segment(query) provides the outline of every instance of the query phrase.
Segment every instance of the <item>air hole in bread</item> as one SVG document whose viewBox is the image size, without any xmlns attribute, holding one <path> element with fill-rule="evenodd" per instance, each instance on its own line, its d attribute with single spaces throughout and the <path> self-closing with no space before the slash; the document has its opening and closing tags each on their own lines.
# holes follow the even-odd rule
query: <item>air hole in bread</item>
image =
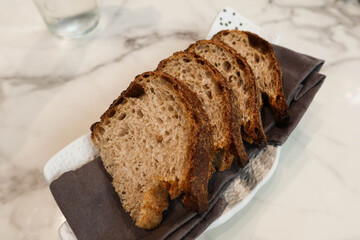
<svg viewBox="0 0 360 240">
<path fill-rule="evenodd" d="M 156 139 L 160 144 L 163 140 L 163 137 L 161 135 L 158 135 L 157 134 Z"/>
<path fill-rule="evenodd" d="M 165 132 L 165 136 L 169 136 L 170 134 L 170 132 L 166 130 Z"/>
<path fill-rule="evenodd" d="M 206 91 L 206 95 L 207 95 L 209 99 L 212 99 L 212 96 L 211 91 Z"/>
<path fill-rule="evenodd" d="M 103 134 L 105 132 L 104 128 L 100 127 L 98 127 L 100 134 Z"/>
<path fill-rule="evenodd" d="M 222 88 L 221 84 L 217 83 L 213 85 L 213 88 L 215 92 L 215 94 L 219 95 L 223 94 L 223 86 Z"/>
<path fill-rule="evenodd" d="M 141 118 L 144 116 L 142 111 L 141 110 L 140 108 L 137 112 L 137 115 Z"/>
<path fill-rule="evenodd" d="M 143 76 L 144 78 L 148 78 L 149 76 L 149 74 L 144 74 Z"/>
<path fill-rule="evenodd" d="M 231 65 L 229 61 L 224 61 L 223 64 L 223 69 L 227 72 L 229 72 L 231 69 Z"/>
<path fill-rule="evenodd" d="M 263 54 L 266 54 L 267 50 L 267 44 L 261 39 L 256 36 L 250 35 L 248 35 L 248 38 L 250 46 L 257 49 L 258 50 Z"/>
<path fill-rule="evenodd" d="M 234 76 L 230 76 L 228 80 L 230 84 L 232 81 L 233 83 L 233 81 L 235 77 Z"/>
<path fill-rule="evenodd" d="M 198 60 L 198 63 L 202 64 L 200 65 L 205 65 L 205 62 L 202 60 Z"/>
<path fill-rule="evenodd" d="M 190 62 L 190 59 L 186 58 L 182 59 L 185 61 L 183 62 Z"/>
<path fill-rule="evenodd" d="M 124 103 L 124 98 L 120 97 L 122 98 L 120 98 L 116 100 L 115 100 L 113 104 L 115 105 L 113 106 L 116 106 L 122 103 L 123 101 Z"/>
<path fill-rule="evenodd" d="M 237 86 L 240 87 L 244 86 L 244 82 L 242 78 L 240 77 L 239 77 L 237 82 Z"/>
<path fill-rule="evenodd" d="M 118 116 L 118 120 L 120 120 L 120 121 L 124 119 L 126 117 L 126 113 L 120 113 L 119 118 Z"/>
<path fill-rule="evenodd" d="M 120 135 L 121 137 L 127 135 L 129 133 L 129 129 L 127 128 L 122 128 L 119 133 L 119 137 Z"/>
<path fill-rule="evenodd" d="M 151 87 L 150 89 L 151 93 L 155 94 L 154 88 Z"/>
<path fill-rule="evenodd" d="M 239 78 L 241 75 L 240 71 L 237 71 L 236 73 Z"/>
<path fill-rule="evenodd" d="M 108 118 L 110 118 L 114 116 L 116 112 L 114 109 L 112 110 L 108 113 Z"/>
<path fill-rule="evenodd" d="M 175 101 L 175 98 L 171 95 L 169 95 L 169 99 L 172 101 Z"/>
<path fill-rule="evenodd" d="M 211 72 L 210 71 L 206 71 L 205 73 L 206 77 L 210 78 L 211 76 Z"/>
<path fill-rule="evenodd" d="M 237 43 L 234 41 L 233 40 L 232 45 L 235 45 Z"/>
<path fill-rule="evenodd" d="M 169 105 L 171 106 L 168 106 L 168 110 L 171 112 L 175 110 L 174 109 L 173 106 Z"/>
<path fill-rule="evenodd" d="M 260 63 L 259 62 L 260 58 L 259 60 L 259 55 L 256 53 L 255 52 L 254 59 L 256 63 Z"/>
<path fill-rule="evenodd" d="M 217 87 L 218 91 L 223 92 L 224 88 L 224 86 L 218 82 L 217 82 L 215 86 Z"/>
<path fill-rule="evenodd" d="M 129 90 L 129 91 L 125 93 L 125 97 L 132 98 L 138 98 L 144 94 L 145 94 L 145 91 L 143 87 L 139 84 L 133 84 L 133 85 Z"/>
<path fill-rule="evenodd" d="M 157 119 L 158 123 L 162 124 L 163 122 L 163 120 L 161 118 L 157 117 L 156 116 L 156 121 Z"/>
<path fill-rule="evenodd" d="M 196 115 L 194 114 L 193 113 L 193 117 L 197 125 L 199 122 L 199 121 Z"/>
<path fill-rule="evenodd" d="M 132 113 L 135 113 L 135 109 L 132 109 Z"/>
<path fill-rule="evenodd" d="M 104 123 L 104 125 L 109 125 L 110 124 L 110 120 L 108 119 L 106 119 Z"/>
</svg>

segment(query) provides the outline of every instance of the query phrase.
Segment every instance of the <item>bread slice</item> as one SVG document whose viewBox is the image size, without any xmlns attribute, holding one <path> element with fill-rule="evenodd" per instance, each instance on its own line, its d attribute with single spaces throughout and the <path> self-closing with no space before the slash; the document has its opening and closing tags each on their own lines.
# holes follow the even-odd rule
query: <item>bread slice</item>
<svg viewBox="0 0 360 240">
<path fill-rule="evenodd" d="M 230 149 L 232 138 L 241 138 L 241 136 L 237 136 L 235 132 L 241 132 L 233 129 L 234 125 L 231 123 L 232 115 L 232 108 L 229 90 L 224 78 L 215 68 L 204 59 L 192 53 L 180 52 L 173 53 L 173 55 L 159 63 L 157 70 L 165 72 L 185 83 L 190 89 L 196 93 L 201 102 L 203 107 L 209 118 L 211 129 L 212 129 L 213 149 L 217 154 L 214 164 L 220 171 L 228 169 L 231 165 L 233 158 L 230 154 Z M 244 148 L 242 148 L 240 153 L 243 158 L 247 158 L 247 156 Z"/>
<path fill-rule="evenodd" d="M 224 30 L 216 34 L 213 38 L 215 40 L 219 40 L 224 42 L 236 50 L 240 55 L 244 57 L 254 72 L 258 91 L 260 91 L 261 95 L 265 96 L 271 106 L 272 112 L 277 123 L 280 124 L 286 123 L 290 117 L 290 113 L 284 96 L 282 84 L 282 73 L 278 62 L 275 56 L 272 46 L 265 40 L 253 33 L 244 31 L 234 30 Z M 262 106 L 262 100 L 260 97 L 260 103 Z"/>
<path fill-rule="evenodd" d="M 197 98 L 188 88 L 178 81 L 165 73 L 154 71 L 138 75 L 128 88 L 118 97 L 101 117 L 101 121 L 92 125 L 92 140 L 99 151 L 105 168 L 112 178 L 112 183 L 121 200 L 123 207 L 135 221 L 138 227 L 149 229 L 155 228 L 162 221 L 162 212 L 168 208 L 168 195 L 173 199 L 184 193 L 183 203 L 188 209 L 202 212 L 206 211 L 208 202 L 207 191 L 211 142 L 211 138 L 209 125 L 203 123 L 208 120 Z"/>
<path fill-rule="evenodd" d="M 234 95 L 234 105 L 239 117 L 243 138 L 249 143 L 259 146 L 263 146 L 267 140 L 263 130 L 256 92 L 254 76 L 249 66 L 244 59 L 239 56 L 236 52 L 227 45 L 219 41 L 205 40 L 201 40 L 189 46 L 187 51 L 192 52 L 204 58 L 214 66 L 225 78 Z"/>
</svg>

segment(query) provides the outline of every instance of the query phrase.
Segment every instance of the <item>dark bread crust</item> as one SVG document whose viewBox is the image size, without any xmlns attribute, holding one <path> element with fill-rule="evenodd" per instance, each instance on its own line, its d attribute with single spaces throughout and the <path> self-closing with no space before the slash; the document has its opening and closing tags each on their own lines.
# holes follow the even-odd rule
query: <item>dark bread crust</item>
<svg viewBox="0 0 360 240">
<path fill-rule="evenodd" d="M 125 91 L 113 102 L 105 113 L 101 117 L 101 121 L 94 123 L 91 127 L 92 134 L 91 137 L 95 144 L 95 139 L 94 134 L 101 130 L 100 124 L 108 118 L 114 115 L 115 107 L 130 98 L 135 97 L 139 97 L 145 93 L 142 83 L 150 77 L 160 77 L 171 85 L 174 90 L 182 100 L 181 103 L 184 104 L 187 111 L 185 116 L 188 120 L 192 128 L 188 153 L 187 160 L 187 165 L 189 168 L 184 185 L 179 186 L 172 183 L 164 182 L 160 185 L 158 190 L 153 189 L 152 192 L 163 192 L 160 188 L 166 189 L 172 196 L 178 196 L 182 191 L 184 195 L 183 203 L 188 209 L 196 211 L 203 212 L 208 209 L 208 193 L 207 189 L 209 168 L 209 161 L 212 157 L 210 137 L 211 132 L 208 123 L 208 119 L 204 111 L 201 106 L 200 100 L 183 84 L 169 75 L 158 71 L 146 72 L 137 76 Z M 152 218 L 144 217 L 140 218 L 153 222 L 137 223 L 138 226 L 151 229 L 157 226 L 161 222 L 162 211 L 168 208 L 162 193 L 161 196 L 146 196 L 149 198 L 154 197 L 160 206 Z M 172 188 L 177 194 L 169 192 Z"/>
<path fill-rule="evenodd" d="M 284 124 L 289 121 L 290 116 L 290 112 L 286 103 L 283 91 L 282 80 L 282 72 L 279 64 L 277 60 L 273 49 L 270 43 L 256 34 L 247 31 L 231 30 L 223 30 L 214 35 L 212 39 L 216 40 L 221 41 L 221 36 L 227 35 L 231 33 L 244 33 L 248 36 L 249 43 L 252 48 L 256 49 L 269 59 L 273 67 L 272 74 L 273 83 L 277 92 L 276 96 L 271 96 L 265 92 L 262 93 L 266 98 L 269 103 L 275 120 L 277 124 Z"/>
<path fill-rule="evenodd" d="M 232 112 L 233 107 L 231 103 L 232 99 L 232 93 L 227 84 L 226 81 L 221 73 L 205 59 L 193 53 L 180 51 L 175 53 L 168 58 L 161 61 L 158 66 L 156 70 L 160 71 L 165 68 L 165 67 L 171 60 L 179 58 L 188 58 L 193 60 L 197 63 L 201 65 L 206 71 L 210 72 L 212 79 L 219 85 L 225 104 L 223 107 L 225 108 L 225 113 L 223 117 L 225 124 L 226 129 L 225 134 L 226 143 L 218 148 L 213 147 L 214 153 L 220 156 L 216 161 L 211 162 L 217 169 L 221 171 L 225 170 L 230 167 L 233 159 L 229 154 L 225 154 L 225 151 L 229 152 L 231 148 L 231 143 L 233 138 L 237 138 L 239 136 L 233 136 L 236 131 L 234 124 L 232 124 L 232 121 L 235 117 Z"/>
</svg>

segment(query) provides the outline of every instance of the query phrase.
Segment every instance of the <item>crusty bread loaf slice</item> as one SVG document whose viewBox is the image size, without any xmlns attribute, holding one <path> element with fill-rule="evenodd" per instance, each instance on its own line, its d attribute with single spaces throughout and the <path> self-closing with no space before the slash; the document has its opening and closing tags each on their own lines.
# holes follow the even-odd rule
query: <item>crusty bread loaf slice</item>
<svg viewBox="0 0 360 240">
<path fill-rule="evenodd" d="M 128 211 L 138 227 L 149 229 L 155 228 L 162 221 L 162 212 L 168 208 L 168 195 L 173 199 L 184 193 L 183 203 L 187 208 L 201 212 L 206 211 L 208 202 L 207 195 L 207 189 L 211 143 L 211 138 L 209 125 L 203 123 L 208 120 L 197 98 L 186 86 L 169 75 L 161 72 L 154 71 L 144 73 L 136 77 L 129 87 L 113 103 L 101 117 L 101 121 L 92 125 L 92 140 L 99 151 L 105 168 L 112 178 L 112 183 L 121 200 L 123 208 Z"/>
<path fill-rule="evenodd" d="M 224 42 L 237 51 L 241 56 L 245 58 L 254 72 L 258 91 L 260 91 L 261 95 L 265 96 L 269 103 L 276 122 L 280 124 L 286 123 L 290 117 L 290 113 L 284 96 L 282 84 L 282 73 L 278 62 L 275 56 L 272 46 L 265 40 L 253 33 L 244 31 L 234 30 L 224 30 L 216 34 L 213 38 L 215 40 L 219 40 Z M 260 103 L 262 106 L 262 99 L 260 96 Z"/>
<path fill-rule="evenodd" d="M 207 40 L 201 40 L 189 46 L 187 51 L 192 52 L 204 58 L 214 66 L 225 78 L 234 95 L 234 101 L 233 105 L 236 106 L 240 121 L 242 131 L 242 135 L 246 142 L 259 146 L 263 146 L 267 140 L 263 130 L 256 92 L 254 76 L 249 66 L 244 59 L 239 56 L 236 52 L 227 45 L 219 41 Z"/>
<path fill-rule="evenodd" d="M 231 124 L 232 115 L 232 108 L 229 90 L 224 78 L 215 68 L 204 59 L 192 53 L 182 52 L 176 52 L 173 55 L 159 63 L 157 70 L 165 72 L 185 83 L 190 89 L 196 93 L 201 102 L 203 107 L 209 118 L 210 124 L 212 131 L 213 145 L 213 149 L 217 154 L 213 164 L 221 171 L 225 170 L 230 167 L 233 159 L 230 153 L 231 140 L 234 138 L 242 138 L 235 133 L 240 132 L 233 128 L 235 124 Z M 243 158 L 247 158 L 247 157 L 244 147 L 241 152 Z"/>
</svg>

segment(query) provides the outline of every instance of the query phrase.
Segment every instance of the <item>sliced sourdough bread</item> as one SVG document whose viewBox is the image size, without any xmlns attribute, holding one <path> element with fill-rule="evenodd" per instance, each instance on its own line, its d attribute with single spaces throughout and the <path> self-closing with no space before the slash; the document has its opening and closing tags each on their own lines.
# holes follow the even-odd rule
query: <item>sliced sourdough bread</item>
<svg viewBox="0 0 360 240">
<path fill-rule="evenodd" d="M 243 138 L 249 143 L 259 146 L 263 146 L 266 142 L 266 137 L 263 130 L 256 91 L 254 76 L 249 66 L 244 59 L 239 56 L 236 52 L 227 45 L 219 41 L 207 40 L 201 40 L 189 46 L 187 51 L 192 52 L 204 58 L 214 66 L 225 78 L 234 95 L 233 99 L 235 108 L 239 117 Z"/>
<path fill-rule="evenodd" d="M 223 171 L 230 167 L 233 159 L 230 153 L 231 142 L 233 138 L 242 138 L 236 135 L 236 129 L 232 129 L 235 124 L 231 124 L 232 116 L 232 108 L 229 90 L 224 78 L 215 68 L 204 59 L 192 53 L 182 52 L 176 52 L 173 55 L 159 63 L 157 70 L 165 72 L 185 83 L 190 89 L 196 93 L 201 102 L 203 107 L 209 118 L 210 124 L 212 131 L 213 149 L 216 154 L 216 157 L 214 163 L 218 170 Z M 243 158 L 246 158 L 246 154 L 245 149 L 242 149 Z"/>
<path fill-rule="evenodd" d="M 165 73 L 154 71 L 138 75 L 128 88 L 118 97 L 101 117 L 101 121 L 92 125 L 92 140 L 99 151 L 105 168 L 112 178 L 112 183 L 120 198 L 123 207 L 135 221 L 138 227 L 149 229 L 155 228 L 162 221 L 162 212 L 168 208 L 168 195 L 173 199 L 184 193 L 183 203 L 189 209 L 201 212 L 206 211 L 208 202 L 207 190 L 211 144 L 211 134 L 206 115 L 197 97 L 182 83 Z"/>
<path fill-rule="evenodd" d="M 216 34 L 212 39 L 222 41 L 234 49 L 243 57 L 244 57 L 254 72 L 258 91 L 260 92 L 259 96 L 263 96 L 267 99 L 269 103 L 276 122 L 280 124 L 286 123 L 289 119 L 290 113 L 284 96 L 282 84 L 282 73 L 278 62 L 276 58 L 272 47 L 268 42 L 257 35 L 249 32 L 236 30 L 224 30 Z M 260 103 L 262 106 L 262 98 L 260 97 Z"/>
</svg>

